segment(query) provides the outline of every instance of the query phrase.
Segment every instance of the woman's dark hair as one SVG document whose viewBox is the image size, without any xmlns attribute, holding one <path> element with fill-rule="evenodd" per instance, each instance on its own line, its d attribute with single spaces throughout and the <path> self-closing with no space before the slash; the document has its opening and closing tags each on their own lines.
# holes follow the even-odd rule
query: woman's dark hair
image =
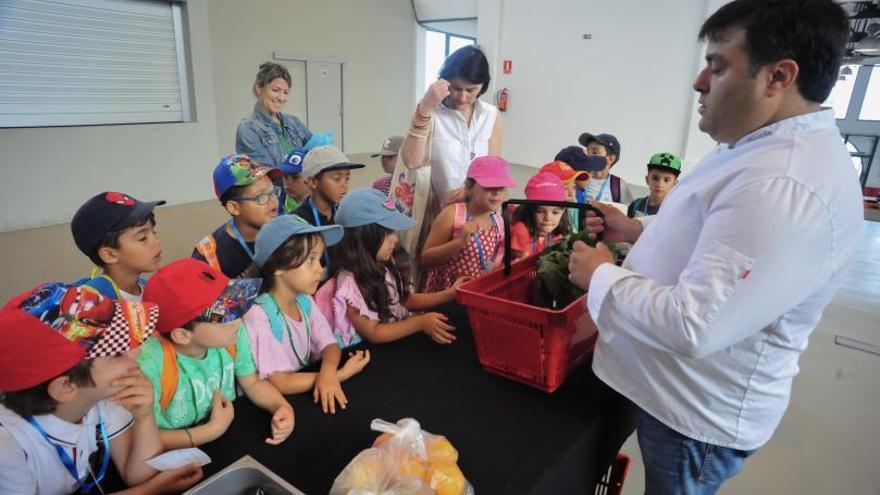
<svg viewBox="0 0 880 495">
<path fill-rule="evenodd" d="M 512 224 L 522 221 L 526 226 L 530 234 L 534 236 L 538 230 L 534 220 L 534 215 L 537 211 L 539 205 L 529 204 L 525 204 L 516 209 L 513 216 Z M 571 223 L 568 215 L 564 208 L 559 225 L 551 232 L 555 236 L 564 236 L 571 233 Z"/>
<path fill-rule="evenodd" d="M 322 238 L 321 234 L 315 233 L 301 235 L 295 235 L 290 237 L 271 254 L 261 269 L 263 280 L 260 290 L 262 292 L 268 292 L 273 288 L 275 280 L 274 273 L 278 270 L 284 271 L 296 268 L 303 264 L 311 251 L 318 243 Z"/>
<path fill-rule="evenodd" d="M 745 32 L 745 51 L 749 58 L 752 75 L 756 74 L 761 67 L 786 59 L 793 59 L 799 67 L 796 83 L 801 96 L 807 100 L 820 103 L 825 101 L 837 80 L 841 61 L 850 32 L 850 24 L 846 13 L 840 5 L 830 0 L 736 0 L 721 7 L 705 21 L 699 32 L 699 40 L 722 41 L 730 28 L 742 28 Z"/>
<path fill-rule="evenodd" d="M 368 308 L 378 314 L 380 322 L 386 323 L 392 320 L 394 316 L 389 309 L 392 303 L 385 277 L 386 267 L 392 275 L 401 303 L 407 299 L 409 294 L 407 284 L 403 284 L 403 278 L 393 258 L 384 263 L 376 260 L 376 254 L 385 239 L 392 231 L 377 224 L 369 224 L 361 226 L 346 228 L 342 241 L 331 248 L 329 277 L 334 277 L 342 271 L 351 272 Z"/>
<path fill-rule="evenodd" d="M 30 416 L 54 413 L 58 406 L 58 402 L 49 395 L 48 388 L 50 382 L 60 377 L 65 376 L 69 377 L 70 381 L 80 387 L 94 386 L 95 384 L 91 375 L 93 360 L 83 360 L 69 370 L 54 378 L 28 389 L 12 392 L 7 392 L 0 396 L 0 401 L 9 409 L 21 416 Z"/>
<path fill-rule="evenodd" d="M 253 89 L 255 95 L 257 94 L 256 87 L 264 87 L 279 77 L 288 83 L 288 87 L 292 85 L 292 80 L 289 71 L 283 65 L 272 62 L 266 62 L 261 64 L 255 79 L 255 85 Z"/>
<path fill-rule="evenodd" d="M 474 84 L 483 84 L 478 96 L 483 95 L 487 90 L 491 79 L 490 74 L 488 61 L 481 49 L 475 45 L 467 45 L 455 51 L 446 58 L 440 70 L 439 77 L 448 81 L 458 78 Z"/>
</svg>

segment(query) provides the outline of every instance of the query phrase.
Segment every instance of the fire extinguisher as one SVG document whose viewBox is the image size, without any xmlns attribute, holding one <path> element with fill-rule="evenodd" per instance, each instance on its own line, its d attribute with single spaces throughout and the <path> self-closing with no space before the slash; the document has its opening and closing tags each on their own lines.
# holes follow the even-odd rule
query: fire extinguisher
<svg viewBox="0 0 880 495">
<path fill-rule="evenodd" d="M 496 105 L 499 111 L 507 111 L 510 100 L 510 90 L 505 87 L 496 93 Z"/>
</svg>

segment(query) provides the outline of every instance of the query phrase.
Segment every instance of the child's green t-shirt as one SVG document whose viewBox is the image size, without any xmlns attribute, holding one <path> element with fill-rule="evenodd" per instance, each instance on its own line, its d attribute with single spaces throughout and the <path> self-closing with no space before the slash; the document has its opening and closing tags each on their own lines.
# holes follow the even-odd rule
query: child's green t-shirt
<svg viewBox="0 0 880 495">
<path fill-rule="evenodd" d="M 244 325 L 238 328 L 236 355 L 234 360 L 226 348 L 210 348 L 203 359 L 199 359 L 177 353 L 177 360 L 179 372 L 177 390 L 166 410 L 162 411 L 160 405 L 163 356 L 161 343 L 156 338 L 151 338 L 142 345 L 138 361 L 142 371 L 153 383 L 154 393 L 154 415 L 159 429 L 178 429 L 190 427 L 201 423 L 210 416 L 214 389 L 219 389 L 224 398 L 231 400 L 235 398 L 236 377 L 241 377 L 256 373 L 250 345 Z"/>
</svg>

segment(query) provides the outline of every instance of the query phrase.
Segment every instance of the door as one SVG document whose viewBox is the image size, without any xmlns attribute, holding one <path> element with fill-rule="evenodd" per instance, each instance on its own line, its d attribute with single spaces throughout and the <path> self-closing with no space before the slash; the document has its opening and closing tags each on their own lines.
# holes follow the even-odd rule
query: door
<svg viewBox="0 0 880 495">
<path fill-rule="evenodd" d="M 342 64 L 337 62 L 306 61 L 306 98 L 308 126 L 313 133 L 333 132 L 334 145 L 344 150 L 343 125 L 342 76 Z"/>
</svg>

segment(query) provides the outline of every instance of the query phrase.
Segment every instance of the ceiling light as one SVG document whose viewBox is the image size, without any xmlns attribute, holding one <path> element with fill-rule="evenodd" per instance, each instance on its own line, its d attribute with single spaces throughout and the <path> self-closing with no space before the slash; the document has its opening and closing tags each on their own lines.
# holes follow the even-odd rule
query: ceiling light
<svg viewBox="0 0 880 495">
<path fill-rule="evenodd" d="M 876 56 L 880 55 L 880 39 L 871 37 L 869 37 L 857 42 L 853 48 L 855 52 L 871 56 Z"/>
</svg>

